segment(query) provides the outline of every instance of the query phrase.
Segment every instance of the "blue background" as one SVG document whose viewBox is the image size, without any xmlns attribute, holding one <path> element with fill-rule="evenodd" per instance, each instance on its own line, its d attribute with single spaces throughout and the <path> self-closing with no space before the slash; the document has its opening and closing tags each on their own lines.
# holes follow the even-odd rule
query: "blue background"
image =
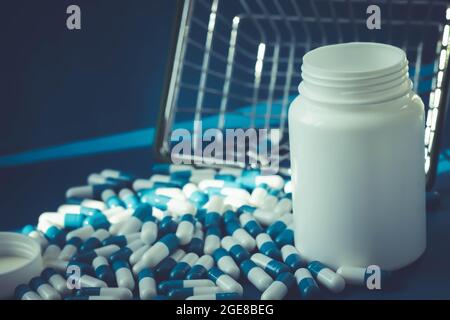
<svg viewBox="0 0 450 320">
<path fill-rule="evenodd" d="M 171 0 L 94 0 L 80 0 L 74 1 L 52 0 L 27 1 L 21 0 L 1 0 L 0 5 L 0 139 L 0 229 L 7 230 L 35 222 L 41 212 L 55 210 L 64 200 L 65 190 L 71 186 L 85 184 L 86 175 L 108 167 L 123 169 L 144 177 L 149 176 L 154 156 L 151 145 L 160 101 L 175 10 L 175 1 Z M 436 188 L 442 194 L 440 207 L 428 213 L 428 249 L 422 258 L 412 266 L 398 273 L 390 291 L 372 292 L 362 289 L 350 289 L 337 298 L 450 298 L 450 164 L 449 125 L 447 125 Z M 68 31 L 65 25 L 66 9 L 69 4 L 78 4 L 82 10 L 82 31 Z M 251 296 L 256 296 L 254 290 L 250 288 Z"/>
</svg>

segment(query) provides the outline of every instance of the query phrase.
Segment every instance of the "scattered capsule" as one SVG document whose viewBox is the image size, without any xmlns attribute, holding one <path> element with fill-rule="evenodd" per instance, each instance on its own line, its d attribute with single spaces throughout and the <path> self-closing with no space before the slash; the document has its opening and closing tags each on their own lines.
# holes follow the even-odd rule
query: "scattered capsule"
<svg viewBox="0 0 450 320">
<path fill-rule="evenodd" d="M 103 229 L 98 229 L 90 235 L 90 237 L 84 241 L 80 248 L 80 251 L 86 251 L 95 249 L 101 246 L 102 246 L 102 242 L 106 239 L 110 237 L 110 233 L 107 230 Z"/>
<path fill-rule="evenodd" d="M 268 193 L 264 199 L 263 203 L 260 207 L 261 209 L 271 211 L 276 211 L 274 210 L 278 202 L 278 196 L 279 191 L 274 189 L 270 189 Z"/>
<path fill-rule="evenodd" d="M 141 190 L 141 201 L 162 210 L 166 211 L 166 210 L 176 216 L 188 213 L 194 214 L 196 210 L 193 204 L 186 200 L 180 200 L 175 198 L 171 198 L 167 196 L 161 195 L 156 194 L 154 189 L 147 190 Z"/>
<path fill-rule="evenodd" d="M 262 228 L 254 217 L 249 213 L 243 213 L 239 216 L 239 220 L 241 225 L 251 236 L 255 238 L 257 235 L 264 232 Z"/>
<path fill-rule="evenodd" d="M 186 300 L 235 300 L 240 299 L 241 295 L 241 294 L 233 292 L 218 292 L 220 293 L 212 294 L 202 294 L 196 295 L 186 298 Z"/>
<path fill-rule="evenodd" d="M 280 234 L 286 229 L 288 225 L 292 223 L 293 218 L 292 214 L 288 213 L 283 215 L 279 218 L 271 225 L 267 228 L 266 233 L 273 238 L 275 238 Z"/>
<path fill-rule="evenodd" d="M 305 268 L 300 268 L 295 272 L 295 276 L 298 287 L 302 298 L 305 299 L 314 299 L 318 297 L 320 293 L 320 290 L 316 282 L 309 271 Z"/>
<path fill-rule="evenodd" d="M 34 226 L 30 225 L 25 225 L 21 231 L 22 234 L 26 235 L 31 238 L 35 239 L 40 244 L 41 248 L 42 249 L 46 248 L 47 244 L 48 246 L 48 241 L 45 237 L 41 231 L 37 230 Z"/>
<path fill-rule="evenodd" d="M 209 270 L 208 275 L 209 279 L 213 281 L 215 285 L 219 286 L 223 291 L 228 292 L 235 292 L 242 296 L 243 292 L 243 287 L 235 280 L 230 276 L 219 269 L 215 267 L 214 267 Z"/>
<path fill-rule="evenodd" d="M 188 280 L 197 279 L 201 279 L 206 277 L 208 273 L 208 272 L 214 265 L 214 260 L 212 256 L 208 255 L 203 255 L 197 260 L 190 270 L 186 276 L 187 281 Z"/>
<path fill-rule="evenodd" d="M 98 287 L 107 287 L 107 284 L 103 281 L 87 274 L 83 274 L 79 279 L 79 283 L 81 288 Z"/>
<path fill-rule="evenodd" d="M 238 223 L 234 221 L 229 221 L 225 226 L 227 233 L 237 240 L 246 250 L 250 252 L 254 250 L 256 246 L 256 242 L 254 238 L 244 229 L 240 227 L 239 223 Z"/>
<path fill-rule="evenodd" d="M 101 197 L 102 201 L 106 204 L 108 208 L 121 207 L 126 208 L 126 204 L 120 199 L 114 190 L 110 189 L 106 189 L 101 193 Z"/>
<path fill-rule="evenodd" d="M 286 272 L 279 274 L 276 278 L 268 288 L 263 292 L 261 296 L 261 300 L 281 300 L 285 297 L 288 292 L 290 287 L 295 283 L 295 277 L 290 273 Z"/>
<path fill-rule="evenodd" d="M 134 209 L 130 208 L 125 209 L 121 207 L 115 207 L 110 209 L 103 211 L 103 213 L 111 224 L 112 225 L 116 225 L 124 222 L 129 219 L 128 218 L 132 216 L 134 212 Z"/>
<path fill-rule="evenodd" d="M 86 185 L 73 187 L 69 188 L 66 192 L 66 197 L 67 199 L 71 198 L 86 199 L 84 198 L 93 199 L 100 199 L 101 194 L 104 190 L 112 188 L 115 188 L 109 183 L 105 183 L 107 184 Z"/>
<path fill-rule="evenodd" d="M 249 204 L 254 205 L 252 206 L 260 207 L 263 205 L 265 197 L 267 196 L 269 188 L 267 184 L 264 183 L 254 188 L 249 199 Z"/>
<path fill-rule="evenodd" d="M 204 253 L 207 254 L 211 255 L 216 249 L 220 248 L 221 242 L 221 232 L 219 228 L 217 227 L 211 227 L 207 229 L 206 235 L 204 243 Z"/>
<path fill-rule="evenodd" d="M 281 247 L 289 244 L 292 245 L 294 244 L 294 228 L 293 224 L 290 224 L 287 228 L 282 231 L 275 239 L 275 241 L 279 247 Z"/>
<path fill-rule="evenodd" d="M 168 257 L 162 260 L 155 268 L 155 272 L 156 278 L 160 280 L 169 278 L 168 277 L 170 272 L 181 259 L 185 254 L 185 251 L 181 249 L 177 249 Z"/>
<path fill-rule="evenodd" d="M 280 262 L 261 253 L 256 253 L 251 256 L 251 260 L 257 265 L 262 268 L 270 275 L 273 277 L 277 277 L 279 274 L 290 271 L 289 267 L 283 263 Z"/>
<path fill-rule="evenodd" d="M 148 251 L 144 253 L 140 261 L 133 266 L 133 270 L 136 274 L 145 267 L 153 268 L 155 266 L 159 263 L 171 253 L 179 246 L 179 239 L 173 234 L 168 234 L 163 237 L 152 246 Z"/>
<path fill-rule="evenodd" d="M 202 229 L 202 225 L 200 222 L 196 222 L 195 230 L 192 238 L 186 249 L 190 252 L 193 252 L 199 255 L 203 254 L 204 242 L 203 237 L 204 239 L 204 234 Z"/>
<path fill-rule="evenodd" d="M 37 230 L 41 231 L 50 243 L 56 243 L 60 245 L 64 244 L 65 238 L 64 231 L 45 220 L 39 221 L 39 222 L 37 226 Z"/>
<path fill-rule="evenodd" d="M 132 291 L 134 290 L 135 286 L 133 275 L 131 271 L 127 262 L 122 260 L 117 260 L 112 263 L 112 267 L 115 273 L 116 279 L 118 286 L 123 288 L 127 288 Z"/>
<path fill-rule="evenodd" d="M 22 284 L 16 287 L 14 295 L 17 300 L 42 300 L 41 296 L 32 290 L 29 286 L 25 284 Z"/>
<path fill-rule="evenodd" d="M 188 183 L 183 186 L 182 190 L 187 199 L 191 202 L 198 207 L 201 207 L 208 202 L 209 198 L 208 195 L 201 191 L 200 190 L 194 183 Z"/>
<path fill-rule="evenodd" d="M 140 234 L 141 233 L 137 232 L 136 233 L 132 233 L 130 234 L 113 236 L 109 237 L 102 241 L 102 246 L 115 245 L 122 247 L 127 245 L 139 239 L 140 239 Z"/>
<path fill-rule="evenodd" d="M 121 260 L 128 261 L 131 255 L 139 249 L 145 245 L 142 241 L 141 239 L 136 239 L 136 240 L 124 247 L 110 255 L 109 260 L 110 261 L 112 262 L 117 260 Z"/>
<path fill-rule="evenodd" d="M 111 224 L 106 216 L 101 212 L 98 212 L 88 217 L 84 220 L 83 224 L 91 226 L 94 230 L 101 229 L 107 229 L 109 228 Z"/>
<path fill-rule="evenodd" d="M 115 288 L 93 287 L 89 287 L 91 288 L 82 288 L 78 291 L 77 295 L 84 296 L 104 296 L 113 297 L 119 300 L 128 300 L 132 299 L 133 295 L 130 289 L 121 287 Z"/>
<path fill-rule="evenodd" d="M 189 288 L 173 289 L 168 292 L 168 297 L 171 299 L 180 300 L 184 300 L 192 296 L 215 294 L 220 292 L 223 290 L 220 288 L 215 286 L 213 287 L 197 287 Z"/>
<path fill-rule="evenodd" d="M 30 288 L 36 292 L 41 296 L 43 300 L 61 300 L 61 296 L 56 289 L 46 282 L 40 277 L 35 277 L 30 280 L 29 284 Z"/>
<path fill-rule="evenodd" d="M 127 188 L 123 188 L 125 189 L 121 189 L 118 196 L 119 196 L 120 200 L 122 200 L 125 204 L 127 208 L 130 208 L 135 209 L 140 205 L 140 201 L 138 196 L 131 190 Z"/>
<path fill-rule="evenodd" d="M 76 237 L 81 239 L 84 241 L 86 241 L 95 231 L 95 229 L 90 225 L 86 225 L 82 227 L 69 232 L 66 236 L 66 240 L 68 241 L 72 238 Z"/>
<path fill-rule="evenodd" d="M 108 258 L 114 253 L 120 250 L 120 247 L 116 245 L 109 245 L 98 248 L 76 255 L 72 258 L 72 261 L 75 261 L 87 263 L 92 263 L 93 259 L 99 256 L 104 256 L 102 257 Z"/>
<path fill-rule="evenodd" d="M 338 293 L 344 290 L 345 286 L 345 282 L 344 278 L 327 267 L 319 261 L 313 261 L 308 264 L 308 269 L 311 273 L 317 280 L 321 284 L 327 288 L 334 293 Z"/>
<path fill-rule="evenodd" d="M 370 267 L 364 268 L 360 267 L 342 266 L 335 272 L 339 275 L 344 278 L 345 282 L 351 285 L 363 286 L 367 284 L 369 277 L 379 270 L 381 278 L 379 282 L 383 283 L 388 280 L 390 276 L 390 272 L 385 271 L 378 268 L 376 269 Z"/>
<path fill-rule="evenodd" d="M 179 239 L 180 245 L 184 245 L 188 244 L 191 240 L 192 239 L 195 227 L 194 222 L 194 218 L 192 214 L 186 214 L 182 215 L 176 231 L 176 235 Z"/>
<path fill-rule="evenodd" d="M 178 225 L 173 219 L 172 216 L 166 216 L 160 221 L 159 228 L 159 234 L 163 236 L 168 234 L 175 233 L 177 229 Z"/>
<path fill-rule="evenodd" d="M 156 296 L 157 295 L 157 291 L 155 277 L 153 272 L 148 268 L 145 268 L 139 272 L 138 275 L 138 280 L 139 296 L 141 300 L 148 300 Z"/>
<path fill-rule="evenodd" d="M 68 213 L 48 212 L 43 212 L 39 217 L 39 221 L 46 221 L 55 226 L 61 228 L 73 230 L 81 227 L 86 217 L 85 215 L 81 214 Z"/>
<path fill-rule="evenodd" d="M 141 240 L 146 244 L 148 245 L 152 245 L 156 240 L 158 236 L 158 226 L 156 221 L 157 220 L 152 217 L 151 217 L 143 223 L 140 235 Z"/>
<path fill-rule="evenodd" d="M 224 249 L 230 253 L 230 254 L 237 263 L 241 263 L 244 260 L 249 259 L 250 256 L 248 252 L 236 241 L 236 239 L 230 236 L 226 236 L 221 240 L 221 244 Z"/>
<path fill-rule="evenodd" d="M 267 233 L 260 233 L 256 238 L 257 247 L 261 253 L 274 259 L 281 260 L 282 256 L 281 251 L 280 251 L 275 243 Z"/>
<path fill-rule="evenodd" d="M 51 268 L 47 268 L 42 271 L 41 276 L 45 281 L 49 283 L 52 287 L 56 289 L 60 295 L 65 296 L 69 294 L 70 294 L 71 290 L 69 289 L 67 285 L 67 281 L 58 273 L 53 269 Z"/>
<path fill-rule="evenodd" d="M 119 229 L 118 234 L 121 235 L 126 234 L 135 233 L 141 230 L 143 223 L 152 218 L 152 209 L 150 205 L 146 204 L 141 204 L 136 207 L 134 212 L 132 216 L 127 219 L 123 226 Z"/>
<path fill-rule="evenodd" d="M 304 266 L 305 264 L 302 259 L 299 252 L 298 251 L 293 245 L 286 245 L 281 248 L 282 258 L 285 264 L 289 266 L 294 271 Z"/>
<path fill-rule="evenodd" d="M 218 268 L 229 275 L 233 278 L 235 279 L 239 279 L 240 273 L 240 272 L 239 268 L 233 259 L 224 248 L 220 248 L 216 250 L 215 250 L 212 255 L 215 261 Z"/>
<path fill-rule="evenodd" d="M 144 245 L 138 249 L 131 254 L 129 258 L 129 260 L 130 264 L 134 266 L 142 257 L 143 255 L 150 247 L 149 245 Z"/>
<path fill-rule="evenodd" d="M 237 210 L 241 212 L 251 213 L 252 215 L 260 225 L 267 226 L 268 226 L 275 222 L 278 217 L 279 216 L 272 211 L 274 210 L 267 210 L 247 205 L 244 205 Z"/>
<path fill-rule="evenodd" d="M 278 202 L 274 208 L 273 210 L 275 213 L 280 215 L 291 212 L 292 210 L 292 201 L 290 197 L 290 195 L 289 195 L 285 197 L 284 197 L 278 201 Z"/>
<path fill-rule="evenodd" d="M 95 274 L 98 278 L 99 279 L 103 281 L 109 286 L 115 286 L 116 284 L 115 275 L 106 258 L 101 256 L 98 256 L 93 260 L 92 265 L 94 269 Z"/>
<path fill-rule="evenodd" d="M 192 252 L 190 252 L 185 255 L 176 265 L 172 270 L 170 273 L 169 278 L 174 280 L 178 279 L 179 280 L 184 279 L 191 268 L 199 258 L 197 254 Z"/>
<path fill-rule="evenodd" d="M 211 280 L 205 279 L 197 279 L 195 280 L 171 280 L 163 281 L 158 285 L 158 289 L 164 294 L 166 294 L 170 291 L 174 289 L 186 288 L 207 287 L 215 287 L 215 283 Z"/>
<path fill-rule="evenodd" d="M 244 260 L 240 265 L 241 269 L 248 279 L 260 292 L 264 292 L 271 284 L 273 280 L 262 268 L 258 266 L 251 260 Z"/>
<path fill-rule="evenodd" d="M 57 259 L 61 252 L 61 249 L 59 245 L 55 244 L 51 244 L 49 245 L 48 245 L 44 252 L 42 256 L 44 260 L 52 260 Z"/>
<path fill-rule="evenodd" d="M 70 260 L 77 252 L 82 243 L 81 239 L 77 237 L 73 237 L 68 241 L 61 251 L 57 258 L 57 259 L 64 260 Z"/>
</svg>

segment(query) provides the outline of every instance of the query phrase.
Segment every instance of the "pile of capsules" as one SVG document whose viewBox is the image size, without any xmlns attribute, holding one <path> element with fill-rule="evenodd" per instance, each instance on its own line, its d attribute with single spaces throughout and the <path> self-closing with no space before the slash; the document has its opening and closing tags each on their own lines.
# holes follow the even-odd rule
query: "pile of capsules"
<svg viewBox="0 0 450 320">
<path fill-rule="evenodd" d="M 261 293 L 260 299 L 282 300 L 290 290 L 297 290 L 303 299 L 318 298 L 322 288 L 337 293 L 345 289 L 345 284 L 363 285 L 369 274 L 368 269 L 342 266 L 335 272 L 319 261 L 305 261 L 293 245 L 294 237 L 290 179 L 279 175 L 261 175 L 259 171 L 232 168 L 202 169 L 184 165 L 156 164 L 150 179 L 139 179 L 127 173 L 109 169 L 88 176 L 87 185 L 69 188 L 66 193 L 66 202 L 54 212 L 41 213 L 37 226 L 26 225 L 21 232 L 37 240 L 41 245 L 45 269 L 39 277 L 35 277 L 27 284 L 18 285 L 15 294 L 17 299 L 71 299 L 88 300 L 111 299 L 197 299 L 201 300 L 238 299 L 246 295 L 240 279 L 250 283 Z"/>
</svg>

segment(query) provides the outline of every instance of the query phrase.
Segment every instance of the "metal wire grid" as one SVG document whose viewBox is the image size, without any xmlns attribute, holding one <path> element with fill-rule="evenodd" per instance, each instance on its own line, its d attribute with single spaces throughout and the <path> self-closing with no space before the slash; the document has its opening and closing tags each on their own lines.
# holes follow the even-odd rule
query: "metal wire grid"
<svg viewBox="0 0 450 320">
<path fill-rule="evenodd" d="M 433 147 L 440 106 L 444 103 L 441 88 L 445 79 L 448 56 L 447 47 L 449 34 L 447 5 L 444 1 L 404 0 L 375 2 L 381 9 L 381 30 L 369 30 L 366 25 L 368 1 L 359 0 L 183 0 L 175 54 L 162 120 L 159 148 L 160 153 L 167 155 L 170 149 L 170 133 L 182 122 L 184 127 L 208 118 L 207 125 L 222 130 L 226 128 L 279 128 L 281 133 L 281 160 L 288 160 L 287 129 L 287 112 L 289 104 L 298 93 L 297 87 L 301 80 L 300 68 L 303 55 L 310 50 L 326 44 L 354 41 L 372 41 L 392 44 L 402 48 L 407 54 L 410 65 L 410 74 L 414 87 L 429 108 L 427 112 L 426 147 L 426 170 L 430 169 L 430 152 Z M 200 128 L 191 127 L 194 133 Z"/>
</svg>

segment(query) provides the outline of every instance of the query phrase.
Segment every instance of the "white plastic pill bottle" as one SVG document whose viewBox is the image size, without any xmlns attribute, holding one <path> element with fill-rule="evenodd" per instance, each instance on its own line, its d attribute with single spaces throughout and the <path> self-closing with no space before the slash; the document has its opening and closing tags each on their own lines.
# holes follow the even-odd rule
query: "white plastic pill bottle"
<svg viewBox="0 0 450 320">
<path fill-rule="evenodd" d="M 309 52 L 303 57 L 302 74 L 303 81 L 299 84 L 299 96 L 292 102 L 289 112 L 289 129 L 293 190 L 293 203 L 296 246 L 307 260 L 318 260 L 332 267 L 377 265 L 386 270 L 395 270 L 412 263 L 423 253 L 426 247 L 425 187 L 424 156 L 424 106 L 419 96 L 414 93 L 408 75 L 408 63 L 404 51 L 393 46 L 376 43 L 347 43 L 321 47 Z"/>
</svg>

